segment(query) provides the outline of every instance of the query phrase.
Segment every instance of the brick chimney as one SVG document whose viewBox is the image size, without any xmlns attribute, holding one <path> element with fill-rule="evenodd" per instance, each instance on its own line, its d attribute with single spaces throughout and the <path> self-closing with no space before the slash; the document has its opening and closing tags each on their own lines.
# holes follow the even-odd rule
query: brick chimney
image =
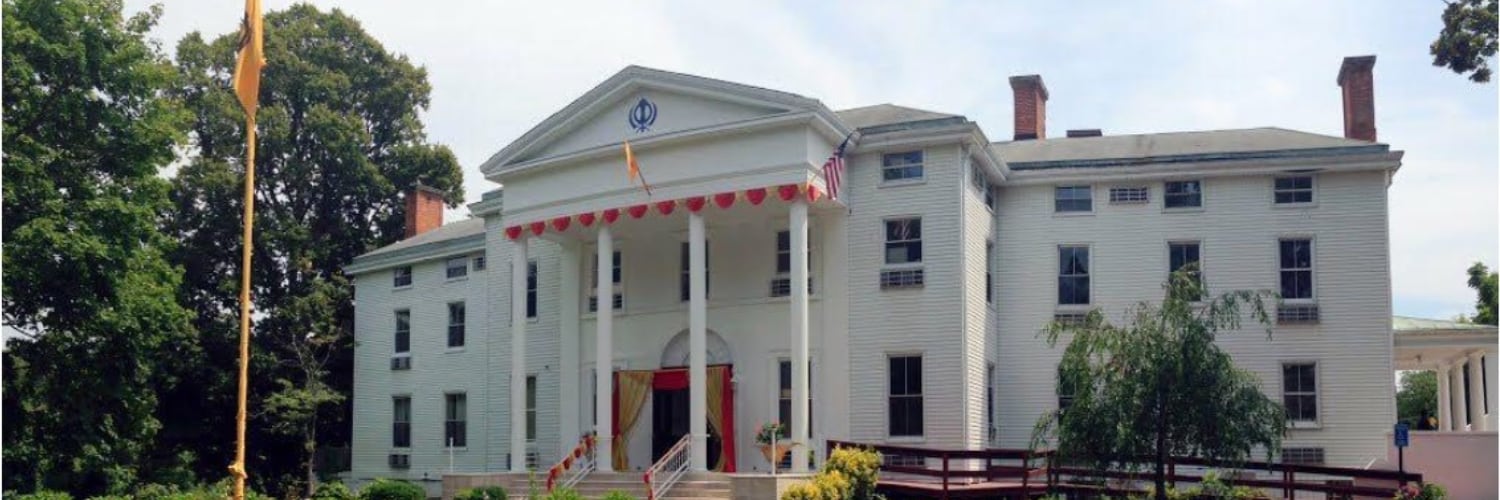
<svg viewBox="0 0 1500 500">
<path fill-rule="evenodd" d="M 1345 57 L 1342 63 L 1337 81 L 1342 90 L 1344 129 L 1344 137 L 1373 142 L 1377 141 L 1372 70 L 1376 60 L 1376 55 Z"/>
<path fill-rule="evenodd" d="M 443 224 L 444 194 L 436 189 L 419 183 L 405 193 L 405 238 L 409 238 L 439 227 Z"/>
<path fill-rule="evenodd" d="M 1039 75 L 1010 76 L 1009 81 L 1014 93 L 1014 140 L 1046 139 L 1046 102 L 1048 98 L 1048 91 Z"/>
</svg>

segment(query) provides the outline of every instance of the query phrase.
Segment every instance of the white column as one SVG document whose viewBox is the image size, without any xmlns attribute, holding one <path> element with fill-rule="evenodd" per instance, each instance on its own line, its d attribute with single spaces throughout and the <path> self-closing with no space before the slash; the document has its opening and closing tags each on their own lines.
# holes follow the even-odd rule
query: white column
<svg viewBox="0 0 1500 500">
<path fill-rule="evenodd" d="M 1449 395 L 1450 415 L 1453 431 L 1463 431 L 1467 430 L 1465 426 L 1466 406 L 1467 398 L 1462 383 L 1463 358 L 1459 357 L 1451 367 L 1449 375 L 1449 384 L 1450 390 Z"/>
<path fill-rule="evenodd" d="M 559 278 L 559 290 L 558 313 L 560 325 L 560 394 L 559 423 L 560 427 L 559 450 L 569 451 L 577 444 L 581 435 L 580 422 L 580 337 L 579 326 L 581 287 L 581 252 L 577 242 L 569 242 L 562 245 Z"/>
<path fill-rule="evenodd" d="M 526 421 L 525 417 L 526 403 L 526 337 L 527 315 L 528 239 L 523 235 L 513 241 L 511 303 L 511 350 L 510 419 L 511 427 L 510 440 L 511 472 L 526 472 Z"/>
<path fill-rule="evenodd" d="M 798 200 L 791 205 L 789 219 L 791 273 L 790 280 L 790 323 L 792 391 L 791 398 L 791 438 L 793 443 L 800 444 L 792 449 L 791 468 L 792 472 L 808 472 L 808 452 L 811 447 L 808 417 L 809 378 L 808 373 L 809 357 L 808 280 L 809 273 L 807 260 L 808 240 L 808 207 L 805 201 Z"/>
<path fill-rule="evenodd" d="M 1471 421 L 1471 430 L 1476 431 L 1486 430 L 1484 410 L 1483 372 L 1481 362 L 1482 351 L 1468 352 L 1468 372 L 1469 376 L 1468 409 Z"/>
<path fill-rule="evenodd" d="M 1490 396 L 1490 413 L 1485 418 L 1485 427 L 1491 431 L 1500 431 L 1500 423 L 1495 418 L 1500 415 L 1500 411 L 1495 410 L 1500 403 L 1500 383 L 1497 378 L 1496 363 L 1500 359 L 1496 359 L 1497 348 L 1492 347 L 1485 351 L 1485 381 L 1491 385 L 1485 388 L 1485 393 Z"/>
<path fill-rule="evenodd" d="M 1438 429 L 1442 431 L 1451 431 L 1453 428 L 1453 420 L 1451 412 L 1450 372 L 1451 366 L 1446 363 L 1438 366 L 1436 370 L 1436 376 L 1438 384 L 1438 389 L 1437 400 L 1439 424 Z"/>
<path fill-rule="evenodd" d="M 708 463 L 707 454 L 707 395 L 706 350 L 706 239 L 703 216 L 697 213 L 689 213 L 689 312 L 690 334 L 690 402 L 691 468 L 696 471 L 706 471 Z"/>
<path fill-rule="evenodd" d="M 613 241 L 609 227 L 601 222 L 597 243 L 597 271 L 596 360 L 596 398 L 595 402 L 597 425 L 596 463 L 598 472 L 612 472 L 612 441 L 613 437 L 612 376 L 612 345 L 613 293 L 612 279 L 613 259 Z"/>
</svg>

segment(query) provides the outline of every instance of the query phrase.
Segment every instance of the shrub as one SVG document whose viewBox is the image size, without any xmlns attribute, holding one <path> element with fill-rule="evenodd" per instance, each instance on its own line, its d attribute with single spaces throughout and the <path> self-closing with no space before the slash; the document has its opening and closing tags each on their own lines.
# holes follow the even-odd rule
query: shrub
<svg viewBox="0 0 1500 500">
<path fill-rule="evenodd" d="M 878 479 L 880 463 L 882 459 L 879 453 L 869 449 L 842 447 L 834 450 L 828 457 L 823 469 L 824 473 L 835 471 L 842 475 L 849 485 L 847 489 L 849 498 L 856 500 L 867 500 L 876 498 L 875 490 Z"/>
<path fill-rule="evenodd" d="M 789 486 L 781 495 L 780 500 L 826 500 L 817 482 L 811 481 L 796 484 Z"/>
<path fill-rule="evenodd" d="M 542 496 L 542 500 L 583 500 L 582 496 L 576 491 L 570 488 L 562 487 L 558 487 Z"/>
<path fill-rule="evenodd" d="M 342 483 L 335 481 L 321 483 L 315 490 L 311 498 L 313 500 L 355 500 L 358 498 L 350 488 Z"/>
<path fill-rule="evenodd" d="M 602 500 L 636 500 L 632 496 L 622 491 L 617 490 L 613 490 L 606 493 L 602 498 Z"/>
<path fill-rule="evenodd" d="M 500 486 L 484 486 L 465 490 L 456 496 L 454 500 L 508 500 L 508 495 L 505 489 Z"/>
<path fill-rule="evenodd" d="M 8 498 L 14 498 L 18 500 L 73 500 L 73 498 L 68 492 L 48 491 L 45 490 L 32 493 L 17 495 L 13 497 L 10 494 L 4 495 Z"/>
<path fill-rule="evenodd" d="M 1445 489 L 1439 485 L 1434 483 L 1423 483 L 1419 485 L 1413 483 L 1409 483 L 1399 490 L 1394 497 L 1395 500 L 1446 500 L 1448 497 Z"/>
<path fill-rule="evenodd" d="M 426 493 L 422 488 L 408 481 L 380 478 L 363 490 L 360 496 L 361 500 L 426 500 Z"/>
</svg>

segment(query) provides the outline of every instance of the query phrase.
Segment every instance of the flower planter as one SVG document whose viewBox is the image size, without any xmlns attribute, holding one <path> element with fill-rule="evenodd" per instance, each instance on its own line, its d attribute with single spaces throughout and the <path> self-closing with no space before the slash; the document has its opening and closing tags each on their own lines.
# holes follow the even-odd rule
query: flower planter
<svg viewBox="0 0 1500 500">
<path fill-rule="evenodd" d="M 781 461 L 792 448 L 791 443 L 778 443 L 773 446 L 769 444 L 757 444 L 763 455 L 771 465 L 772 469 L 776 469 L 778 465 Z"/>
</svg>

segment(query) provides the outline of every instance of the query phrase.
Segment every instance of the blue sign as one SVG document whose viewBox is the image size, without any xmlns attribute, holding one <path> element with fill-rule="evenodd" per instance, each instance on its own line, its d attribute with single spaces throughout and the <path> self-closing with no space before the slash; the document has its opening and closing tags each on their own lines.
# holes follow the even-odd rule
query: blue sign
<svg viewBox="0 0 1500 500">
<path fill-rule="evenodd" d="M 1394 445 L 1399 448 L 1403 448 L 1409 446 L 1409 433 L 1410 427 L 1408 423 L 1404 422 L 1400 422 L 1395 425 L 1394 432 Z"/>
<path fill-rule="evenodd" d="M 657 117 L 657 106 L 649 100 L 643 97 L 638 102 L 634 107 L 630 109 L 627 117 L 629 125 L 638 133 L 649 131 L 654 122 Z"/>
</svg>

